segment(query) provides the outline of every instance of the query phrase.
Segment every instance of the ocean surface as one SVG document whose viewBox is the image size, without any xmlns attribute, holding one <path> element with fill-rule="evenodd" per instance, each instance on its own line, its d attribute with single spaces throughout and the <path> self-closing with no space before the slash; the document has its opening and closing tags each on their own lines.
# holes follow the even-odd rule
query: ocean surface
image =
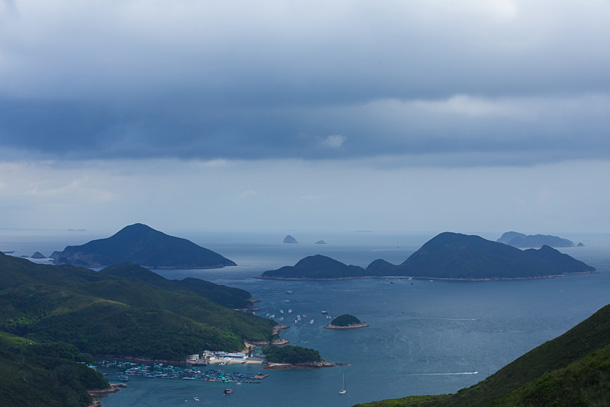
<svg viewBox="0 0 610 407">
<path fill-rule="evenodd" d="M 131 378 L 126 389 L 101 400 L 105 407 L 150 407 L 191 405 L 226 406 L 350 406 L 357 403 L 412 395 L 448 393 L 475 384 L 533 348 L 562 334 L 610 302 L 610 235 L 580 236 L 561 236 L 585 243 L 586 247 L 560 250 L 595 267 L 601 273 L 539 280 L 492 282 L 456 282 L 397 279 L 366 279 L 324 282 L 298 282 L 263 280 L 255 278 L 266 270 L 293 264 L 307 255 L 324 254 L 346 263 L 365 267 L 373 260 L 380 258 L 399 264 L 430 238 L 433 234 L 389 235 L 362 232 L 348 235 L 296 235 L 299 244 L 282 244 L 283 235 L 181 235 L 235 261 L 239 266 L 214 270 L 171 270 L 156 271 L 168 278 L 180 279 L 190 276 L 248 290 L 259 302 L 260 316 L 273 315 L 291 328 L 280 334 L 292 344 L 317 349 L 325 360 L 349 365 L 312 370 L 264 371 L 270 375 L 260 384 L 227 385 L 197 381 Z M 81 232 L 0 231 L 0 250 L 27 256 L 38 250 L 45 254 L 101 237 Z M 323 329 L 328 322 L 322 310 L 333 316 L 349 313 L 368 323 L 368 328 L 343 331 Z M 228 365 L 220 368 L 229 371 L 262 372 L 261 365 Z M 344 374 L 347 395 L 338 395 Z M 222 390 L 227 387 L 233 388 L 235 393 L 225 396 Z M 306 315 L 298 324 L 293 323 L 297 314 Z M 323 238 L 328 244 L 319 246 L 313 243 Z M 501 234 L 483 237 L 495 240 Z"/>
</svg>

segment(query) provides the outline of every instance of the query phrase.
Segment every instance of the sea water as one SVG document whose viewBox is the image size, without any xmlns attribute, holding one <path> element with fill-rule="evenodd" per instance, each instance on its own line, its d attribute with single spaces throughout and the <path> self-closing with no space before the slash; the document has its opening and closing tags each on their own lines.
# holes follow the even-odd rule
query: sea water
<svg viewBox="0 0 610 407">
<path fill-rule="evenodd" d="M 303 370 L 266 370 L 269 375 L 261 384 L 227 384 L 132 377 L 125 389 L 102 400 L 104 407 L 209 405 L 214 406 L 350 406 L 357 403 L 409 395 L 450 393 L 476 383 L 533 348 L 565 332 L 610 302 L 610 255 L 607 236 L 598 236 L 586 241 L 587 247 L 560 250 L 597 268 L 601 273 L 540 280 L 489 282 L 461 282 L 395 279 L 365 279 L 323 282 L 262 280 L 255 278 L 265 270 L 293 264 L 307 255 L 324 254 L 346 263 L 365 266 L 376 258 L 383 258 L 395 264 L 402 262 L 431 236 L 386 236 L 377 240 L 372 235 L 358 236 L 324 245 L 314 245 L 313 241 L 291 245 L 275 242 L 265 237 L 254 239 L 202 236 L 189 238 L 236 261 L 239 266 L 213 270 L 166 270 L 158 272 L 168 278 L 196 277 L 247 290 L 260 301 L 258 315 L 273 315 L 289 328 L 280 335 L 295 345 L 314 348 L 328 361 L 345 364 L 330 368 Z M 344 313 L 352 314 L 369 324 L 369 328 L 341 331 L 323 329 L 329 320 L 325 316 L 337 316 Z M 259 372 L 263 366 L 236 364 L 217 368 L 233 371 Z M 338 395 L 344 375 L 347 395 Z M 22 241 L 25 250 L 39 250 Z M 224 396 L 223 389 L 229 387 L 235 392 Z M 51 243 L 46 235 L 38 244 Z M 10 237 L 4 236 L 3 251 Z M 302 315 L 301 320 L 295 323 L 296 315 Z"/>
</svg>

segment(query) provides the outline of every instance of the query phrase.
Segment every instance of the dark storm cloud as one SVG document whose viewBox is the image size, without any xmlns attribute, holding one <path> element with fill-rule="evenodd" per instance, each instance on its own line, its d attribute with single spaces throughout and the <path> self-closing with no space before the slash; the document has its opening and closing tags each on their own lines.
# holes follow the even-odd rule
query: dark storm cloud
<svg viewBox="0 0 610 407">
<path fill-rule="evenodd" d="M 399 155 L 431 156 L 441 154 L 504 156 L 506 163 L 535 162 L 587 157 L 607 158 L 610 109 L 610 54 L 604 40 L 610 35 L 610 5 L 606 2 L 523 2 L 510 0 L 449 2 L 291 2 L 285 1 L 192 3 L 187 1 L 115 2 L 91 2 L 86 5 L 56 0 L 41 5 L 35 2 L 3 3 L 0 34 L 0 146 L 6 154 L 24 153 L 76 159 L 150 157 L 263 159 L 268 158 L 342 158 Z"/>
</svg>

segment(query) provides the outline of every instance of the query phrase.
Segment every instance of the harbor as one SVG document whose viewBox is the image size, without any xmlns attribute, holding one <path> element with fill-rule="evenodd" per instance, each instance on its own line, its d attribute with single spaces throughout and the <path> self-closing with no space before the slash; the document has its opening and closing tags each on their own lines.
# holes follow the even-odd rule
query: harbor
<svg viewBox="0 0 610 407">
<path fill-rule="evenodd" d="M 114 360 L 102 360 L 97 362 L 97 367 L 100 372 L 111 381 L 116 380 L 120 382 L 128 382 L 131 378 L 136 377 L 152 379 L 173 380 L 187 380 L 208 382 L 244 384 L 261 384 L 263 380 L 270 375 L 262 372 L 246 372 L 230 371 L 218 368 L 207 368 L 199 366 L 191 366 L 181 367 L 170 364 L 158 363 L 146 364 L 133 362 Z"/>
</svg>

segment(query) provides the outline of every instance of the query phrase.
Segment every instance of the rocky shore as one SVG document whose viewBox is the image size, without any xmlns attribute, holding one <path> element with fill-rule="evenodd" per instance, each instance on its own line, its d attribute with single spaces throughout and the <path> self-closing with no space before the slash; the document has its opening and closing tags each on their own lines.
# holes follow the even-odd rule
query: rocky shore
<svg viewBox="0 0 610 407">
<path fill-rule="evenodd" d="M 336 366 L 332 363 L 324 361 L 320 362 L 314 362 L 297 364 L 279 363 L 265 363 L 265 368 L 268 369 L 284 370 L 293 369 L 310 369 L 326 367 L 332 367 Z"/>
<path fill-rule="evenodd" d="M 111 383 L 109 388 L 103 389 L 89 390 L 88 392 L 94 400 L 88 407 L 102 407 L 102 403 L 98 399 L 106 396 L 110 394 L 118 392 L 122 388 L 128 387 L 127 385 L 122 383 Z"/>
<path fill-rule="evenodd" d="M 344 326 L 338 326 L 330 324 L 324 327 L 327 329 L 343 330 L 350 329 L 356 329 L 368 327 L 368 324 L 367 324 L 363 322 L 361 323 Z"/>
<path fill-rule="evenodd" d="M 268 341 L 251 341 L 245 343 L 246 347 L 252 346 L 256 346 L 277 345 L 275 346 L 284 345 L 291 343 L 285 339 L 279 338 L 279 333 L 283 330 L 289 329 L 291 327 L 284 325 L 275 325 L 272 329 L 273 336 L 278 336 L 278 338 L 270 342 Z"/>
</svg>

